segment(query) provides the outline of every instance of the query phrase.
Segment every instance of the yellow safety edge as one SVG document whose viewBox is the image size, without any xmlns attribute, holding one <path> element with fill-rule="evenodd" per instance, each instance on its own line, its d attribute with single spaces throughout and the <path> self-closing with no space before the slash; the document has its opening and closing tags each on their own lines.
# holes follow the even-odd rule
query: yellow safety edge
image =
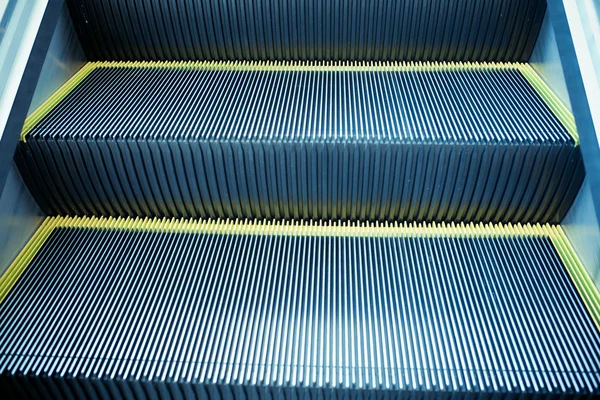
<svg viewBox="0 0 600 400">
<path fill-rule="evenodd" d="M 43 118 L 55 107 L 88 75 L 97 67 L 92 63 L 87 63 L 55 92 L 39 107 L 31 114 L 26 119 L 23 126 L 20 137 L 21 141 L 26 141 L 26 136 L 37 123 Z"/>
<path fill-rule="evenodd" d="M 560 226 L 551 225 L 472 223 L 388 223 L 313 221 L 272 221 L 216 219 L 199 220 L 195 219 L 158 218 L 68 217 L 48 217 L 0 279 L 0 303 L 2 302 L 54 228 L 116 229 L 136 231 L 150 231 L 196 233 L 254 235 L 318 236 L 371 237 L 535 237 L 541 236 L 550 238 L 596 325 L 600 331 L 600 294 L 591 279 Z"/>
<path fill-rule="evenodd" d="M 21 134 L 21 141 L 26 141 L 26 136 L 36 124 L 73 90 L 87 75 L 97 68 L 170 68 L 193 69 L 226 70 L 251 70 L 276 71 L 280 70 L 301 71 L 326 71 L 337 70 L 360 71 L 442 71 L 478 70 L 518 69 L 541 97 L 574 139 L 575 145 L 579 145 L 579 138 L 573 116 L 529 64 L 517 63 L 453 62 L 314 62 L 228 61 L 190 61 L 186 62 L 172 61 L 150 61 L 146 62 L 112 61 L 110 62 L 89 62 L 80 70 L 26 119 Z"/>
<path fill-rule="evenodd" d="M 291 221 L 220 219 L 202 219 L 130 217 L 47 217 L 52 223 L 52 227 L 110 229 L 118 229 L 136 231 L 157 231 L 166 232 L 261 235 L 307 236 L 387 237 L 409 236 L 414 237 L 497 237 L 534 236 L 547 235 L 542 225 L 520 224 L 466 223 L 441 223 L 373 222 L 313 221 Z"/>
<path fill-rule="evenodd" d="M 0 303 L 1 303 L 17 281 L 44 243 L 50 234 L 60 221 L 54 218 L 46 218 L 32 237 L 2 276 L 0 276 Z"/>
<path fill-rule="evenodd" d="M 189 61 L 185 62 L 177 61 L 110 61 L 108 62 L 93 62 L 94 68 L 102 67 L 109 68 L 166 68 L 224 70 L 248 70 L 271 71 L 355 71 L 428 71 L 451 70 L 484 69 L 507 69 L 516 68 L 518 64 L 512 63 L 460 62 L 383 62 L 331 61 L 318 62 L 290 61 Z"/>
<path fill-rule="evenodd" d="M 574 117 L 571 113 L 558 98 L 554 93 L 529 64 L 516 64 L 518 68 L 532 86 L 559 120 L 574 140 L 576 147 L 579 143 L 579 138 Z"/>
<path fill-rule="evenodd" d="M 584 266 L 581 262 L 575 251 L 563 230 L 561 226 L 555 226 L 545 225 L 542 228 L 551 239 L 555 248 L 567 270 L 588 311 L 598 330 L 600 330 L 600 294 Z"/>
</svg>

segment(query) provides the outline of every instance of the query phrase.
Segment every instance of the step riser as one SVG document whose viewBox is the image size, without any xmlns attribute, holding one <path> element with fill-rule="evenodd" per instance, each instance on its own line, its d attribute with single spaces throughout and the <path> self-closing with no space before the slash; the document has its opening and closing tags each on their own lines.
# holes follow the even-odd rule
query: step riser
<svg viewBox="0 0 600 400">
<path fill-rule="evenodd" d="M 424 4 L 417 0 L 396 1 L 386 0 L 372 2 L 352 1 L 268 1 L 182 2 L 174 0 L 164 0 L 158 3 L 85 0 L 69 0 L 68 4 L 83 46 L 89 60 L 351 60 L 528 61 L 540 29 L 547 1 L 510 0 L 501 2 L 491 0 L 467 1 L 434 1 Z"/>
<path fill-rule="evenodd" d="M 395 221 L 560 222 L 575 198 L 585 175 L 580 149 L 569 146 L 443 145 L 289 144 L 237 142 L 59 140 L 29 140 L 20 145 L 17 162 L 32 192 L 45 212 L 50 215 L 194 217 Z"/>
</svg>

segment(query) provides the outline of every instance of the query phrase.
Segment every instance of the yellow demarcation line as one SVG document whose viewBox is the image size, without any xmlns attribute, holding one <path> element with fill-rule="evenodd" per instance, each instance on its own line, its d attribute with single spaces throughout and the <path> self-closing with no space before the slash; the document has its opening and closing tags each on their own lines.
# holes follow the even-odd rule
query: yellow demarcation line
<svg viewBox="0 0 600 400">
<path fill-rule="evenodd" d="M 90 74 L 96 67 L 93 63 L 87 63 L 55 92 L 39 107 L 31 114 L 26 119 L 24 123 L 20 138 L 22 141 L 26 141 L 26 136 L 37 123 L 38 123 L 55 107 L 80 83 L 82 82 L 84 78 Z"/>
<path fill-rule="evenodd" d="M 579 143 L 579 138 L 574 118 L 570 111 L 564 105 L 529 64 L 517 64 L 517 67 L 555 115 L 567 130 L 574 140 L 577 146 Z"/>
<path fill-rule="evenodd" d="M 336 221 L 291 221 L 212 219 L 145 218 L 83 217 L 48 217 L 52 228 L 77 228 L 114 229 L 136 231 L 148 231 L 221 234 L 256 235 L 309 236 L 379 237 L 515 237 L 548 235 L 541 225 L 517 224 L 431 223 L 348 222 Z"/>
<path fill-rule="evenodd" d="M 397 71 L 458 71 L 480 69 L 487 69 L 492 70 L 517 68 L 518 64 L 512 63 L 460 62 L 357 62 L 353 61 L 349 62 L 342 61 L 338 62 L 309 62 L 287 61 L 189 61 L 185 62 L 175 61 L 151 61 L 147 62 L 112 61 L 108 62 L 93 62 L 94 68 L 153 68 L 186 69 L 227 70 L 272 71 Z"/>
<path fill-rule="evenodd" d="M 600 330 L 600 294 L 598 290 L 565 234 L 563 230 L 560 226 L 553 226 L 547 225 L 542 227 L 548 237 L 550 237 L 572 280 L 587 308 L 598 330 Z"/>
<path fill-rule="evenodd" d="M 3 301 L 19 278 L 33 259 L 48 237 L 53 230 L 58 224 L 59 220 L 56 218 L 46 218 L 36 232 L 14 260 L 10 266 L 0 278 L 0 303 Z"/>
<path fill-rule="evenodd" d="M 80 82 L 96 68 L 158 68 L 181 69 L 229 70 L 290 71 L 453 71 L 516 69 L 520 71 L 563 125 L 575 141 L 575 145 L 580 144 L 574 118 L 570 112 L 533 69 L 529 64 L 519 63 L 453 62 L 315 62 L 227 61 L 195 61 L 181 62 L 177 61 L 123 62 L 110 61 L 112 62 L 89 62 L 26 119 L 21 134 L 21 140 L 26 142 L 26 136 L 36 124 L 64 99 Z"/>
<path fill-rule="evenodd" d="M 541 237 L 550 238 L 596 325 L 600 331 L 600 295 L 592 280 L 579 259 L 561 227 L 552 225 L 509 224 L 419 223 L 364 223 L 320 221 L 316 222 L 302 222 L 242 220 L 214 220 L 138 218 L 70 217 L 48 217 L 0 279 L 0 304 L 32 260 L 52 231 L 57 228 L 110 229 L 140 231 L 251 235 L 374 237 Z"/>
</svg>

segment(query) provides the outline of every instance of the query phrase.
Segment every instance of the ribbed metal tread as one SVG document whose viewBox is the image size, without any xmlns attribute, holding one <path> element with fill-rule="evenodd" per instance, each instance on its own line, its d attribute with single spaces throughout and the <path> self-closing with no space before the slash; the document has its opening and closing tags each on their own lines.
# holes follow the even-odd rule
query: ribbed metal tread
<svg viewBox="0 0 600 400">
<path fill-rule="evenodd" d="M 80 397 L 113 392 L 147 398 L 159 389 L 174 394 L 214 396 L 203 384 L 219 385 L 218 394 L 236 390 L 243 394 L 256 387 L 366 389 L 412 391 L 435 393 L 597 393 L 600 389 L 600 334 L 583 300 L 591 301 L 574 283 L 579 279 L 563 249 L 557 227 L 434 227 L 419 225 L 388 227 L 324 226 L 176 221 L 120 221 L 51 219 L 45 241 L 0 307 L 0 376 L 14 390 L 67 393 Z M 598 318 L 598 291 L 594 291 L 591 302 Z"/>
<path fill-rule="evenodd" d="M 166 0 L 159 1 L 83 0 L 68 0 L 68 5 L 82 44 L 89 60 L 340 60 L 365 61 L 528 61 L 540 29 L 546 6 L 546 0 L 485 0 L 471 1 L 453 0 L 435 1 L 406 0 L 402 1 L 384 0 L 370 1 L 352 0 L 342 1 L 320 0 L 285 1 L 279 0 L 188 1 Z"/>
<path fill-rule="evenodd" d="M 92 64 L 78 79 L 79 83 L 52 109 L 29 125 L 19 151 L 21 172 L 44 210 L 51 215 L 146 216 L 370 220 L 534 222 L 560 221 L 572 202 L 583 179 L 583 163 L 571 126 L 551 101 L 545 102 L 528 65 L 431 64 L 307 66 L 291 64 L 191 64 Z"/>
</svg>

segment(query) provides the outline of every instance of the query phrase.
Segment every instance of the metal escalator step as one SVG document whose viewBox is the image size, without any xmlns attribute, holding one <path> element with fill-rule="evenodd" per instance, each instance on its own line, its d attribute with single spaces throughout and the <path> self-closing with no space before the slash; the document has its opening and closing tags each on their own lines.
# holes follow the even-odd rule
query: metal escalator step
<svg viewBox="0 0 600 400">
<path fill-rule="evenodd" d="M 187 1 L 165 0 L 154 2 L 148 0 L 127 2 L 115 0 L 68 0 L 68 4 L 76 30 L 89 60 L 293 60 L 404 61 L 528 61 L 540 29 L 546 8 L 546 0 L 465 1 L 453 0 L 424 2 L 417 0 L 341 1 L 283 1 L 279 0 Z"/>
<path fill-rule="evenodd" d="M 75 215 L 242 218 L 508 222 L 560 222 L 577 193 L 585 174 L 572 118 L 542 89 L 540 81 L 526 64 L 408 64 L 312 66 L 298 64 L 166 63 L 92 63 L 27 122 L 17 161 L 24 177 L 43 209 L 50 215 Z"/>
<path fill-rule="evenodd" d="M 207 398 L 237 394 L 302 393 L 311 390 L 399 390 L 404 393 L 472 395 L 567 394 L 596 394 L 600 389 L 600 297 L 557 226 L 483 225 L 403 225 L 305 224 L 174 220 L 49 218 L 0 286 L 3 290 L 12 287 L 0 305 L 0 382 L 9 390 L 31 394 L 55 391 L 63 396 L 146 398 L 154 395 Z"/>
</svg>

